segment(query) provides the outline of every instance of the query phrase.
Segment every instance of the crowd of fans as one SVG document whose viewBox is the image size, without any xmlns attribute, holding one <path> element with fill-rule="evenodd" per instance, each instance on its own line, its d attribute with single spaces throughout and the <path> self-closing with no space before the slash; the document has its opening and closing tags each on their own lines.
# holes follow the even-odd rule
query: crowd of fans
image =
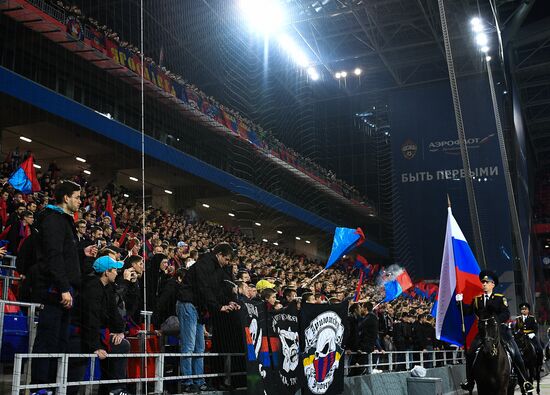
<svg viewBox="0 0 550 395">
<path fill-rule="evenodd" d="M 42 191 L 26 195 L 14 190 L 7 181 L 9 175 L 29 153 L 22 154 L 15 149 L 2 165 L 2 191 L 0 201 L 0 221 L 8 244 L 0 250 L 17 256 L 17 269 L 25 281 L 14 290 L 20 300 L 38 302 L 46 306 L 40 315 L 37 338 L 33 352 L 75 352 L 96 353 L 101 359 L 108 353 L 126 353 L 130 347 L 126 339 L 143 326 L 142 309 L 153 310 L 152 325 L 159 335 L 172 316 L 178 317 L 181 352 L 205 352 L 206 340 L 212 334 L 212 350 L 219 352 L 243 352 L 242 333 L 236 312 L 239 299 L 265 300 L 270 310 L 280 310 L 290 303 L 336 303 L 353 298 L 358 276 L 357 272 L 341 267 L 330 271 L 317 281 L 308 282 L 322 267 L 319 261 L 257 241 L 240 233 L 238 229 L 227 229 L 210 221 L 194 218 L 191 212 L 181 211 L 173 213 L 149 206 L 143 213 L 141 203 L 111 183 L 102 189 L 89 183 L 83 174 L 64 181 L 59 168 L 53 162 L 44 173 L 38 175 Z M 406 350 L 429 350 L 440 346 L 433 333 L 433 320 L 429 315 L 432 302 L 421 299 L 400 299 L 372 308 L 384 295 L 374 281 L 363 284 L 360 303 L 351 303 L 348 349 L 355 352 Z M 33 365 L 33 382 L 54 382 L 54 364 L 38 358 Z M 204 372 L 202 358 L 182 358 L 180 364 L 181 374 L 199 374 Z M 124 378 L 126 360 L 107 360 L 111 363 L 104 369 L 106 378 Z M 185 392 L 210 389 L 203 379 L 183 382 Z M 71 365 L 70 379 L 82 378 L 85 361 Z M 69 327 L 69 338 L 64 340 L 60 323 Z M 376 317 L 375 325 L 364 325 L 374 313 Z M 360 357 L 352 357 L 351 363 L 365 363 Z M 140 227 L 145 215 L 145 228 Z"/>
<path fill-rule="evenodd" d="M 321 166 L 311 159 L 286 146 L 279 140 L 274 135 L 271 131 L 265 130 L 259 125 L 248 119 L 237 111 L 227 107 L 220 103 L 214 98 L 208 95 L 178 74 L 172 72 L 160 64 L 158 66 L 152 57 L 144 55 L 144 59 L 147 64 L 160 68 L 165 75 L 173 81 L 186 87 L 193 91 L 195 95 L 224 111 L 229 114 L 238 122 L 242 122 L 247 125 L 250 130 L 254 130 L 259 138 L 268 150 L 280 153 L 282 158 L 293 158 L 288 160 L 292 164 L 306 170 L 309 173 L 322 180 L 328 185 L 337 187 L 345 197 L 353 200 L 357 202 L 365 202 L 365 197 L 362 196 L 355 186 L 351 185 L 345 181 L 336 177 L 334 172 Z M 87 25 L 92 27 L 109 39 L 117 43 L 120 47 L 124 48 L 137 56 L 141 56 L 140 49 L 122 38 L 110 28 L 91 17 L 84 14 L 80 8 L 74 5 L 70 5 L 60 0 L 47 0 L 50 4 L 81 21 L 83 26 Z"/>
</svg>

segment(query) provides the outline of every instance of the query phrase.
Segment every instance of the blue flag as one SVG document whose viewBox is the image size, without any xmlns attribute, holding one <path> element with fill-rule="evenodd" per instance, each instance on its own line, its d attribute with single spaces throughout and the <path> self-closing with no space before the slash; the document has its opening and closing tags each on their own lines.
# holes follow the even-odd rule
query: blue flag
<svg viewBox="0 0 550 395">
<path fill-rule="evenodd" d="M 348 228 L 337 227 L 335 231 L 331 253 L 329 257 L 328 261 L 325 267 L 325 270 L 329 268 L 344 255 L 350 251 L 354 248 L 360 245 L 365 241 L 365 237 L 361 228 L 354 229 Z"/>
</svg>

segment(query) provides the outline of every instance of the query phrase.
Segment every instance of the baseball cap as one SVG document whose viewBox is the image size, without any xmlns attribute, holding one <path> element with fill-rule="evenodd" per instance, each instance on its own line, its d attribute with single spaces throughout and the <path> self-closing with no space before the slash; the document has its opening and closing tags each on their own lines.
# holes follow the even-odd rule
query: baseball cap
<svg viewBox="0 0 550 395">
<path fill-rule="evenodd" d="M 271 288 L 271 289 L 275 287 L 275 285 L 268 281 L 263 279 L 259 281 L 258 281 L 256 285 L 256 288 L 258 292 L 260 292 L 265 289 Z"/>
<path fill-rule="evenodd" d="M 93 266 L 94 271 L 98 273 L 102 273 L 113 268 L 118 269 L 122 268 L 124 264 L 123 262 L 118 262 L 113 259 L 109 256 L 102 256 L 94 261 Z"/>
</svg>

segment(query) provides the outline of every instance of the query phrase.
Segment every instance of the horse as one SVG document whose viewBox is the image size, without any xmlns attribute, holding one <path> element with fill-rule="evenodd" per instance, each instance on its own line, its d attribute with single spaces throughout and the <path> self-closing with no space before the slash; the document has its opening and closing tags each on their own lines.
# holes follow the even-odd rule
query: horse
<svg viewBox="0 0 550 395">
<path fill-rule="evenodd" d="M 514 335 L 523 359 L 528 377 L 529 381 L 533 382 L 533 384 L 536 379 L 537 383 L 537 394 L 540 394 L 540 370 L 542 366 L 542 361 L 540 361 L 538 357 L 534 346 L 526 334 L 517 331 Z M 521 388 L 522 394 L 524 394 L 523 388 Z"/>
<path fill-rule="evenodd" d="M 476 352 L 475 358 L 472 364 L 473 377 L 477 385 L 478 395 L 506 395 L 510 393 L 510 386 L 513 395 L 513 388 L 510 384 L 511 366 L 511 362 L 502 343 L 499 328 L 499 324 L 493 315 L 489 317 L 478 320 L 478 336 L 481 346 Z"/>
</svg>

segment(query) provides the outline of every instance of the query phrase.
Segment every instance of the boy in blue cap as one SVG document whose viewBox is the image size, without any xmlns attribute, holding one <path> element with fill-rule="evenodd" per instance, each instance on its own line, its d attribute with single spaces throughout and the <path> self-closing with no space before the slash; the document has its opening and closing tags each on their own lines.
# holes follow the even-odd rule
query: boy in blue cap
<svg viewBox="0 0 550 395">
<path fill-rule="evenodd" d="M 94 276 L 84 284 L 80 300 L 82 349 L 84 353 L 96 353 L 102 362 L 102 379 L 127 379 L 127 358 L 114 358 L 106 359 L 108 353 L 115 354 L 129 353 L 130 347 L 129 342 L 124 338 L 125 324 L 117 308 L 115 289 L 113 285 L 117 275 L 117 270 L 123 268 L 123 262 L 116 262 L 112 256 L 106 255 L 95 260 L 93 264 Z M 126 394 L 126 386 L 122 384 L 116 384 L 110 392 L 119 395 Z"/>
</svg>

